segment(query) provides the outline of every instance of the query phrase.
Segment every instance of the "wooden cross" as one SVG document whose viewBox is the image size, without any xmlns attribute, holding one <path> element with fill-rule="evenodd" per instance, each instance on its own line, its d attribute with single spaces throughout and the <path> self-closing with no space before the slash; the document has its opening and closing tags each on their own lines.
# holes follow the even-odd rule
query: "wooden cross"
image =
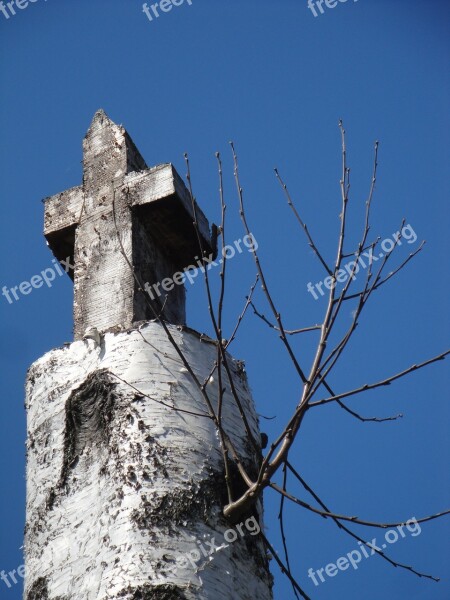
<svg viewBox="0 0 450 600">
<path fill-rule="evenodd" d="M 88 328 L 95 327 L 101 332 L 113 328 L 128 329 L 137 321 L 155 319 L 155 311 L 168 321 L 179 324 L 185 324 L 185 290 L 179 276 L 172 287 L 169 282 L 179 272 L 198 261 L 201 253 L 195 226 L 191 196 L 171 163 L 149 168 L 124 128 L 114 124 L 101 109 L 96 113 L 83 142 L 83 184 L 46 199 L 44 234 L 51 249 L 57 259 L 70 265 L 69 274 L 74 282 L 74 327 L 75 339 L 81 339 Z M 209 255 L 213 253 L 208 221 L 197 206 L 195 211 L 203 249 Z"/>
</svg>

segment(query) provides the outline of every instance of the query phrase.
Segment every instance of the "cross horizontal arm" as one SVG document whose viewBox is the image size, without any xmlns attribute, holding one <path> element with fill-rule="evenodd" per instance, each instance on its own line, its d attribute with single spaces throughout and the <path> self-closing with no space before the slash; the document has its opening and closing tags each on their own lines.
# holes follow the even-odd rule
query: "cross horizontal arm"
<svg viewBox="0 0 450 600">
<path fill-rule="evenodd" d="M 188 190 L 172 164 L 166 163 L 152 168 L 143 173 L 130 173 L 124 178 L 123 183 L 120 187 L 128 193 L 132 206 L 142 211 L 141 216 L 143 221 L 147 222 L 154 238 L 175 258 L 177 263 L 184 267 L 196 262 L 195 258 L 201 256 L 198 240 L 193 225 L 194 217 L 191 198 Z M 196 216 L 203 247 L 207 254 L 213 254 L 214 250 L 211 246 L 211 240 L 208 221 L 201 209 L 196 204 Z"/>
<path fill-rule="evenodd" d="M 55 257 L 60 261 L 73 258 L 74 254 L 75 238 L 75 230 L 79 222 L 83 205 L 84 194 L 82 186 L 77 186 L 45 199 L 44 232 L 45 237 Z M 73 280 L 73 273 L 71 268 L 69 274 Z"/>
<path fill-rule="evenodd" d="M 82 186 L 77 186 L 60 193 L 52 196 L 45 199 L 44 234 L 46 237 L 65 229 L 69 227 L 75 227 L 79 222 L 83 201 L 83 191 Z"/>
</svg>

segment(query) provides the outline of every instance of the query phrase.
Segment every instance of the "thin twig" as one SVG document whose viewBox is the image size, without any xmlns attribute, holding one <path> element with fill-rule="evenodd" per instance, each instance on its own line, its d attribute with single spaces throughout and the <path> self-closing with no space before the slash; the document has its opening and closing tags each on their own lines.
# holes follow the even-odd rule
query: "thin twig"
<svg viewBox="0 0 450 600">
<path fill-rule="evenodd" d="M 255 283 L 251 286 L 249 294 L 246 298 L 246 302 L 242 311 L 238 318 L 237 322 L 233 331 L 224 348 L 227 349 L 232 342 L 235 338 L 238 330 L 243 320 L 248 308 L 252 302 L 252 297 L 254 293 L 257 284 L 259 280 L 259 275 L 256 275 Z"/>
<path fill-rule="evenodd" d="M 208 273 L 208 268 L 203 269 L 205 286 L 208 300 L 208 308 L 211 320 L 215 333 L 222 363 L 226 370 L 231 391 L 233 397 L 237 406 L 249 439 L 253 447 L 257 450 L 259 447 L 255 439 L 235 386 L 232 373 L 229 365 L 227 356 L 222 344 L 222 339 L 214 312 Z M 206 256 L 201 237 L 198 225 L 197 212 L 197 205 L 193 193 L 189 159 L 187 153 L 184 155 L 187 168 L 187 177 L 194 218 L 193 223 L 202 257 Z"/>
<path fill-rule="evenodd" d="M 379 423 L 396 420 L 404 415 L 397 415 L 383 418 L 379 417 L 364 417 L 355 411 L 351 409 L 342 402 L 338 401 L 339 406 L 345 411 L 357 419 L 362 422 L 375 422 Z M 253 302 L 251 302 L 251 305 L 255 314 L 272 329 L 279 331 L 279 329 L 257 310 Z M 286 334 L 290 335 L 321 329 L 321 325 L 316 325 L 311 327 L 291 331 L 285 330 Z M 334 394 L 330 387 L 324 382 L 331 394 Z"/>
<path fill-rule="evenodd" d="M 395 567 L 398 567 L 409 571 L 418 576 L 430 579 L 434 581 L 438 582 L 439 578 L 419 572 L 414 569 L 410 566 L 400 563 L 392 559 L 385 553 L 353 532 L 336 518 L 331 517 L 337 526 L 359 542 L 378 554 L 385 560 Z M 287 461 L 288 468 L 294 475 L 302 485 L 322 507 L 326 511 L 331 513 L 326 505 L 322 501 L 314 491 L 303 479 L 291 464 Z"/>
<path fill-rule="evenodd" d="M 280 332 L 280 336 L 297 371 L 303 383 L 306 383 L 307 379 L 286 337 L 280 313 L 277 310 L 268 288 L 267 282 L 255 246 L 252 242 L 251 250 L 260 279 L 263 291 L 267 299 L 278 325 Z M 239 213 L 245 230 L 249 239 L 253 239 L 249 228 L 244 208 L 243 194 L 243 190 L 240 184 L 238 161 L 237 156 L 233 142 L 230 142 L 233 157 L 234 167 L 234 174 L 239 203 Z"/>
<path fill-rule="evenodd" d="M 394 276 L 410 262 L 423 248 L 426 242 L 427 241 L 423 240 L 418 248 L 414 252 L 410 253 L 408 257 L 393 271 L 389 273 L 386 277 L 373 286 L 373 291 L 379 289 L 382 285 L 388 281 Z M 350 295 L 346 296 L 343 300 L 344 301 L 350 300 L 360 295 L 360 292 Z"/>
<path fill-rule="evenodd" d="M 157 399 L 143 392 L 130 383 L 119 376 L 112 372 L 108 372 L 113 376 L 124 384 L 128 386 L 141 396 L 149 399 L 156 403 L 166 407 L 177 412 L 188 414 L 194 416 L 202 417 L 210 419 L 212 418 L 211 415 L 204 413 L 200 413 L 179 408 Z"/>
<path fill-rule="evenodd" d="M 222 244 L 222 264 L 220 276 L 221 281 L 217 315 L 217 324 L 218 344 L 217 349 L 218 393 L 218 410 L 217 412 L 219 425 L 222 427 L 222 422 L 223 400 L 225 389 L 222 382 L 222 364 L 221 355 L 223 351 L 222 346 L 222 326 L 223 310 L 225 290 L 225 281 L 226 265 L 227 261 L 225 249 L 225 222 L 226 206 L 224 201 L 223 186 L 222 165 L 219 153 L 217 151 L 216 156 L 218 164 L 219 180 L 219 193 L 221 209 L 221 224 L 220 229 Z M 225 473 L 225 478 L 228 498 L 228 502 L 233 501 L 233 492 L 228 453 L 224 453 Z"/>
<path fill-rule="evenodd" d="M 250 304 L 253 309 L 254 314 L 270 327 L 272 329 L 279 332 L 281 330 L 275 325 L 264 315 L 258 311 L 254 303 L 252 301 Z M 283 330 L 288 335 L 294 335 L 321 329 L 321 325 L 316 324 L 316 325 L 300 329 L 292 330 Z"/>
<path fill-rule="evenodd" d="M 289 555 L 287 545 L 286 536 L 284 526 L 284 510 L 285 496 L 281 495 L 280 501 L 280 505 L 278 517 L 280 524 L 280 529 L 285 557 L 287 571 L 292 575 L 290 564 Z M 287 470 L 286 463 L 284 463 L 283 468 L 283 490 L 286 491 L 287 481 Z M 295 596 L 299 598 L 297 591 L 295 587 L 291 582 Z"/>
<path fill-rule="evenodd" d="M 364 392 L 376 388 L 389 385 L 394 381 L 405 376 L 410 373 L 413 372 L 440 360 L 444 360 L 447 355 L 450 354 L 450 350 L 447 350 L 439 355 L 418 364 L 413 365 L 405 370 L 376 383 L 366 384 L 358 388 L 327 398 L 313 402 L 309 404 L 310 407 L 322 405 Z"/>
<path fill-rule="evenodd" d="M 267 538 L 261 530 L 260 535 L 270 552 L 272 557 L 274 558 L 283 574 L 287 576 L 294 588 L 300 593 L 301 597 L 305 600 L 311 600 L 311 598 L 305 593 L 286 567 L 281 560 Z"/>
<path fill-rule="evenodd" d="M 325 518 L 329 518 L 336 519 L 340 521 L 345 521 L 368 527 L 384 529 L 396 527 L 406 526 L 406 522 L 386 523 L 373 522 L 360 519 L 356 516 L 351 516 L 341 515 L 325 510 L 321 510 L 316 507 L 314 507 L 294 496 L 281 487 L 271 482 L 270 487 L 279 493 L 283 497 L 300 506 Z M 427 522 L 450 514 L 450 509 L 433 515 L 418 519 L 414 519 L 414 522 L 421 523 Z"/>
<path fill-rule="evenodd" d="M 277 168 L 274 169 L 277 178 L 285 193 L 289 207 L 291 208 L 295 216 L 301 227 L 307 236 L 309 245 L 314 252 L 325 269 L 328 275 L 331 276 L 332 272 L 323 258 L 312 238 L 306 225 L 303 221 L 298 212 L 293 202 L 289 191 L 286 184 L 281 177 Z"/>
</svg>

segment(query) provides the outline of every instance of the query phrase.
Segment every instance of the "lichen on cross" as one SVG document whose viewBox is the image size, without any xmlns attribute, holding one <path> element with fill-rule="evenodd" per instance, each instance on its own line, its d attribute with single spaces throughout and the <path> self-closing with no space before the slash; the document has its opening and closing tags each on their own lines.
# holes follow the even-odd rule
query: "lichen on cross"
<svg viewBox="0 0 450 600">
<path fill-rule="evenodd" d="M 44 234 L 55 257 L 60 261 L 68 259 L 73 268 L 68 272 L 74 282 L 74 339 L 80 339 L 88 328 L 95 327 L 101 332 L 116 327 L 127 330 L 137 321 L 153 319 L 157 313 L 169 322 L 185 324 L 185 290 L 183 285 L 174 285 L 172 290 L 152 299 L 142 288 L 145 283 L 153 286 L 196 262 L 201 255 L 197 232 L 199 232 L 202 248 L 208 255 L 213 253 L 208 221 L 197 205 L 195 209 L 197 231 L 194 226 L 194 211 L 190 194 L 172 164 L 162 164 L 149 169 L 124 127 L 114 124 L 101 109 L 96 113 L 83 142 L 83 181 L 81 185 L 46 199 Z"/>
</svg>

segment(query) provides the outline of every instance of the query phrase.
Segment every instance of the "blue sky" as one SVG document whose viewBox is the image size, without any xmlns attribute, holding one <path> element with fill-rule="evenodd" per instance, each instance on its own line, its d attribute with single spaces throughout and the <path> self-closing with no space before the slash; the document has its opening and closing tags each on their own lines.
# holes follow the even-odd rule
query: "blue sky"
<svg viewBox="0 0 450 600">
<path fill-rule="evenodd" d="M 425 248 L 407 268 L 374 295 L 348 350 L 331 381 L 339 391 L 381 378 L 445 350 L 448 337 L 448 179 L 446 172 L 449 142 L 448 2 L 432 0 L 349 0 L 314 17 L 305 0 L 226 0 L 193 0 L 150 22 L 137 1 L 38 0 L 8 19 L 0 13 L 0 189 L 1 193 L 0 286 L 13 287 L 51 266 L 52 256 L 42 236 L 43 208 L 40 199 L 81 183 L 81 141 L 96 110 L 102 107 L 114 121 L 124 124 L 149 165 L 171 161 L 184 177 L 183 152 L 189 151 L 195 194 L 211 222 L 219 219 L 215 150 L 223 152 L 230 241 L 244 236 L 238 217 L 228 142 L 236 142 L 249 219 L 274 296 L 286 324 L 292 329 L 319 322 L 326 304 L 307 292 L 306 283 L 320 281 L 324 275 L 292 218 L 272 171 L 277 165 L 326 257 L 334 256 L 339 209 L 340 146 L 338 119 L 344 119 L 352 177 L 348 244 L 356 243 L 370 182 L 374 140 L 380 140 L 379 169 L 371 234 L 387 238 L 396 232 L 403 216 L 417 235 L 417 242 L 397 249 L 400 261 L 425 238 Z M 381 521 L 400 521 L 444 510 L 448 501 L 448 365 L 444 361 L 387 388 L 348 402 L 367 416 L 404 413 L 403 420 L 385 424 L 359 423 L 332 405 L 311 411 L 290 458 L 310 484 L 335 511 Z M 43 353 L 72 339 L 72 284 L 68 278 L 57 278 L 51 287 L 37 289 L 11 304 L 0 295 L 3 412 L 0 425 L 1 511 L 0 568 L 8 572 L 22 564 L 25 488 L 25 442 L 24 383 L 27 367 Z M 420 535 L 406 537 L 388 547 L 391 557 L 443 578 L 439 584 L 419 579 L 374 557 L 316 587 L 307 576 L 307 568 L 320 569 L 356 548 L 356 543 L 331 524 L 296 507 L 286 508 L 293 571 L 313 599 L 448 599 L 449 519 L 423 525 Z M 299 381 L 277 337 L 250 312 L 231 351 L 245 362 L 259 413 L 277 418 L 260 424 L 271 438 L 281 431 L 299 396 Z M 226 326 L 231 330 L 253 279 L 252 257 L 246 252 L 231 261 Z M 188 289 L 188 323 L 199 330 L 209 331 L 201 284 Z M 266 526 L 271 543 L 282 552 L 277 520 L 278 498 L 269 491 L 266 497 Z M 315 333 L 294 341 L 300 357 L 307 365 L 314 347 Z M 293 598 L 290 586 L 274 565 L 276 600 Z M 0 597 L 9 600 L 21 598 L 21 583 L 9 589 L 0 581 Z M 360 529 L 361 535 L 380 540 L 384 532 Z M 308 501 L 312 500 L 293 484 L 292 491 Z M 256 303 L 268 315 L 261 292 Z M 350 308 L 343 315 L 343 326 L 350 324 Z"/>
</svg>

